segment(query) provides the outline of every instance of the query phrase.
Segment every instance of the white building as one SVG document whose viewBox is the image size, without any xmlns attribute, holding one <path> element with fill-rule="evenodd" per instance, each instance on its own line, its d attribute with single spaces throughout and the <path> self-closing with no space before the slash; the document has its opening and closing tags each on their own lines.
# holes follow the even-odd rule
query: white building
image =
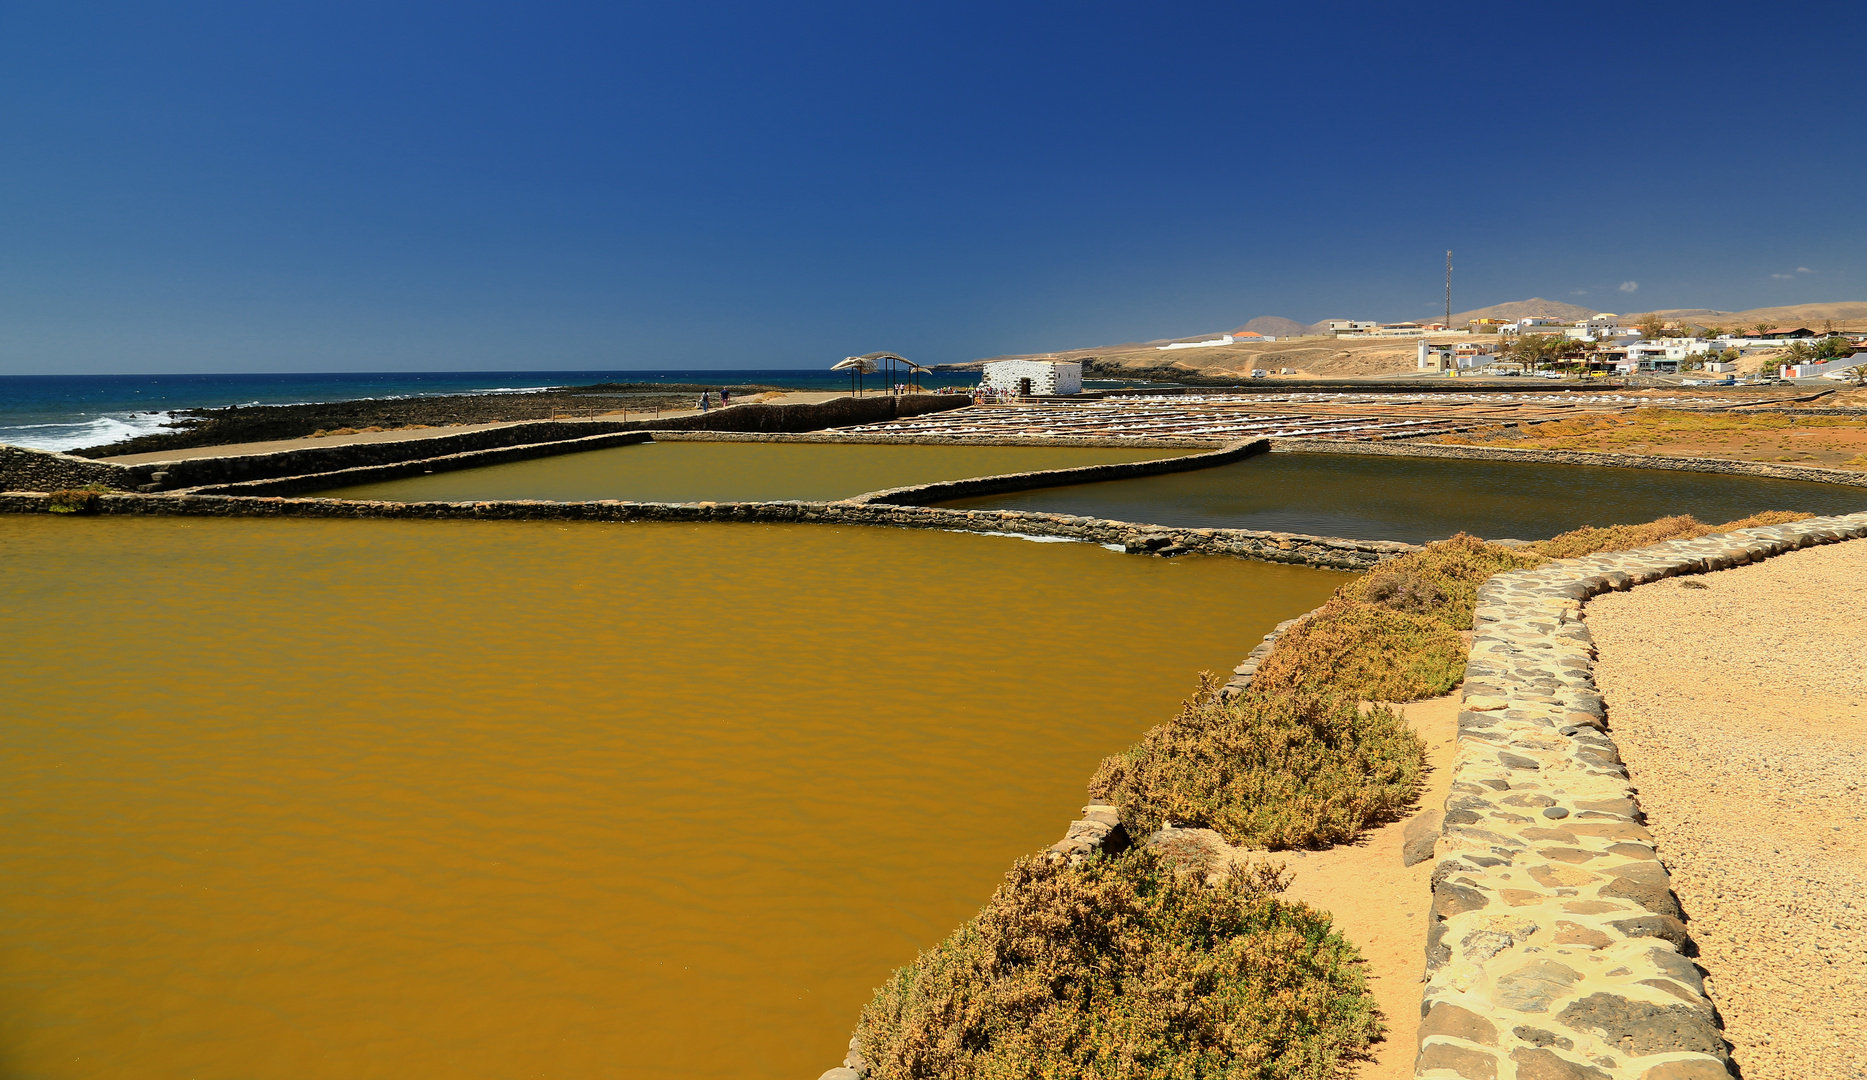
<svg viewBox="0 0 1867 1080">
<path fill-rule="evenodd" d="M 1082 393 L 1081 366 L 1079 362 L 1048 360 L 1009 360 L 988 363 L 983 366 L 982 386 L 1000 393 L 1018 396 L 1046 396 Z"/>
<path fill-rule="evenodd" d="M 1856 354 L 1851 356 L 1838 358 L 1819 363 L 1809 363 L 1785 366 L 1780 370 L 1783 378 L 1803 378 L 1821 376 L 1836 378 L 1847 378 L 1842 373 L 1855 366 L 1867 362 L 1867 354 Z"/>
<path fill-rule="evenodd" d="M 1233 344 L 1235 339 L 1232 335 L 1228 334 L 1218 338 L 1195 342 L 1175 342 L 1167 345 L 1156 347 L 1158 351 L 1164 351 L 1180 349 L 1220 346 Z"/>
</svg>

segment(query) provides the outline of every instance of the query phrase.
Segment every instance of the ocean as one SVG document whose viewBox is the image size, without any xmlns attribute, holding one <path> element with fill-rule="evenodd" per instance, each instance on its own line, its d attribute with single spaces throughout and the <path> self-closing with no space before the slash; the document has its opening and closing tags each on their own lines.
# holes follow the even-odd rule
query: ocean
<svg viewBox="0 0 1867 1080">
<path fill-rule="evenodd" d="M 714 385 L 763 384 L 805 390 L 835 390 L 849 387 L 848 375 L 826 370 L 738 370 L 528 371 L 26 376 L 0 376 L 0 443 L 50 450 L 64 450 L 101 445 L 163 430 L 175 410 L 257 404 L 294 404 L 364 399 L 529 391 L 606 382 L 677 383 Z M 921 384 L 928 388 L 975 385 L 979 376 L 969 372 L 924 373 Z M 879 387 L 878 375 L 865 376 L 866 386 Z"/>
</svg>

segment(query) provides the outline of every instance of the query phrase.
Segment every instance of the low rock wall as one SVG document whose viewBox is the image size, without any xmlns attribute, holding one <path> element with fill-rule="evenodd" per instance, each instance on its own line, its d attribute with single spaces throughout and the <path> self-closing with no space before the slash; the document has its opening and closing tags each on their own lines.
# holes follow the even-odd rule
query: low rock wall
<svg viewBox="0 0 1867 1080">
<path fill-rule="evenodd" d="M 1005 535 L 1052 536 L 1102 544 L 1134 553 L 1155 555 L 1220 554 L 1266 561 L 1348 570 L 1366 569 L 1387 558 L 1418 550 L 1417 545 L 1237 529 L 1182 529 L 1113 520 L 1021 511 L 986 511 L 845 502 L 768 502 L 672 503 L 503 501 L 403 503 L 176 493 L 172 494 L 117 494 L 100 497 L 97 514 L 232 517 L 300 517 L 420 520 L 703 521 L 842 524 L 937 529 Z M 50 500 L 40 493 L 0 493 L 0 513 L 46 513 Z"/>
<path fill-rule="evenodd" d="M 899 505 L 925 505 L 943 501 L 1023 490 L 1161 475 L 1207 468 L 1229 463 L 1269 451 L 1269 441 L 1260 439 L 1252 442 L 1232 444 L 1221 449 L 1180 457 L 1015 473 L 922 484 L 867 493 L 850 500 L 855 502 Z"/>
<path fill-rule="evenodd" d="M 833 430 L 795 434 L 724 432 L 656 432 L 657 441 L 696 441 L 900 445 L 997 446 L 1069 446 L 1073 447 L 1212 450 L 1227 445 L 1224 439 L 1170 438 L 1134 438 L 1090 435 L 1080 436 L 1041 435 L 978 436 L 919 433 L 852 432 Z"/>
<path fill-rule="evenodd" d="M 454 461 L 469 453 L 522 446 L 558 446 L 555 450 L 537 450 L 528 457 L 593 448 L 581 442 L 591 436 L 627 432 L 682 431 L 773 433 L 809 432 L 836 426 L 871 423 L 970 406 L 970 398 L 954 395 L 891 395 L 803 404 L 747 404 L 696 415 L 627 421 L 529 421 L 418 439 L 308 446 L 269 453 L 190 458 L 130 466 L 11 446 L 0 446 L 0 491 L 43 491 L 100 483 L 115 490 L 181 490 L 299 477 L 422 461 Z"/>
<path fill-rule="evenodd" d="M 1561 561 L 1493 577 L 1479 589 L 1473 645 L 1466 672 L 1453 777 L 1436 846 L 1417 1077 L 1473 1080 L 1710 1080 L 1729 1076 L 1727 1047 L 1691 953 L 1686 925 L 1610 733 L 1609 714 L 1592 676 L 1594 652 L 1582 605 L 1591 596 L 1671 576 L 1724 569 L 1806 546 L 1867 536 L 1867 513 L 1745 530 L 1618 553 Z"/>
<path fill-rule="evenodd" d="M 295 496 L 360 484 L 379 482 L 407 477 L 649 442 L 657 438 L 656 433 L 645 431 L 620 431 L 545 442 L 534 442 L 406 460 L 226 484 L 200 486 L 187 489 L 193 495 Z"/>
<path fill-rule="evenodd" d="M 1710 458 L 1676 457 L 1585 451 L 1570 451 L 1392 441 L 1375 443 L 1293 438 L 1271 440 L 1273 452 L 1354 454 L 1519 462 L 1731 474 L 1867 487 L 1867 473 L 1792 464 L 1736 461 Z"/>
<path fill-rule="evenodd" d="M 79 488 L 94 484 L 118 491 L 132 491 L 149 482 L 150 466 L 135 467 L 99 462 L 70 455 L 16 446 L 0 444 L 0 490 L 37 491 L 46 492 Z"/>
</svg>

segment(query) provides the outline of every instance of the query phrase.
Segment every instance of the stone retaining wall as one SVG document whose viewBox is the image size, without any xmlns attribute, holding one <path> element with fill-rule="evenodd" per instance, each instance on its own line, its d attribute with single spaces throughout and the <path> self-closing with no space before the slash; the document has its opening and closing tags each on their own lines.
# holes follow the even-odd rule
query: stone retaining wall
<svg viewBox="0 0 1867 1080">
<path fill-rule="evenodd" d="M 950 500 L 1031 489 L 1169 474 L 1223 465 L 1269 451 L 1269 440 L 1260 439 L 1252 442 L 1230 444 L 1221 449 L 1181 457 L 1024 472 L 929 483 L 877 491 L 854 497 L 854 502 L 900 505 L 923 505 Z"/>
<path fill-rule="evenodd" d="M 1025 434 L 1006 436 L 979 436 L 921 433 L 848 432 L 834 430 L 792 434 L 725 432 L 656 432 L 657 441 L 698 441 L 845 444 L 982 446 L 1070 446 L 1074 447 L 1209 450 L 1227 445 L 1227 441 L 1220 438 L 1140 438 L 1089 435 L 1077 436 Z"/>
<path fill-rule="evenodd" d="M 1217 554 L 1334 569 L 1363 570 L 1387 558 L 1418 550 L 1418 545 L 1238 529 L 1183 529 L 1105 519 L 1012 510 L 969 510 L 845 502 L 634 503 L 610 500 L 587 502 L 507 501 L 405 503 L 186 494 L 117 494 L 101 496 L 95 512 L 110 515 L 160 515 L 230 517 L 299 517 L 422 520 L 701 521 L 838 524 L 937 529 L 1007 535 L 1057 536 L 1163 557 L 1192 553 Z M 0 513 L 46 513 L 50 501 L 43 493 L 0 493 Z"/>
<path fill-rule="evenodd" d="M 1802 465 L 1587 451 L 1571 451 L 1406 442 L 1402 441 L 1352 443 L 1330 440 L 1273 438 L 1271 452 L 1357 454 L 1578 465 L 1594 467 L 1629 468 L 1743 475 L 1867 487 L 1867 473 Z"/>
<path fill-rule="evenodd" d="M 657 438 L 659 433 L 644 431 L 620 431 L 545 442 L 534 442 L 368 465 L 184 489 L 196 495 L 292 496 L 407 477 L 649 442 Z"/>
<path fill-rule="evenodd" d="M 135 467 L 104 463 L 60 453 L 0 444 L 0 489 L 45 492 L 78 488 L 96 484 L 118 491 L 130 491 L 148 483 L 152 469 L 147 466 Z"/>
<path fill-rule="evenodd" d="M 872 423 L 970 406 L 970 399 L 961 395 L 925 395 L 833 399 L 815 404 L 745 404 L 698 415 L 626 421 L 528 421 L 463 432 L 396 441 L 314 445 L 267 453 L 190 458 L 130 466 L 11 446 L 0 446 L 0 490 L 54 490 L 98 482 L 115 490 L 178 490 L 308 476 L 420 461 L 452 461 L 472 452 L 523 446 L 557 446 L 556 450 L 536 450 L 531 457 L 593 448 L 587 444 L 570 445 L 596 435 L 627 432 L 694 431 L 772 433 L 807 432 L 837 426 Z"/>
<path fill-rule="evenodd" d="M 1671 576 L 1728 568 L 1801 547 L 1867 536 L 1867 512 L 1665 543 L 1639 550 L 1560 561 L 1491 578 L 1479 589 L 1474 644 L 1468 661 L 1453 776 L 1437 846 L 1416 1076 L 1470 1080 L 1710 1080 L 1729 1076 L 1727 1048 L 1690 951 L 1687 928 L 1609 731 L 1608 712 L 1592 678 L 1593 650 L 1582 604 L 1593 595 Z"/>
</svg>

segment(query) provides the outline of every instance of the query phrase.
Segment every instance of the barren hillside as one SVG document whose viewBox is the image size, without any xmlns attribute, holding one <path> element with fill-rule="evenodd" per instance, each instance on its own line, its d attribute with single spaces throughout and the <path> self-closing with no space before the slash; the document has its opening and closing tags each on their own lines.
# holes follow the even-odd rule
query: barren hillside
<svg viewBox="0 0 1867 1080">
<path fill-rule="evenodd" d="M 1867 329 L 1867 302 L 1827 302 L 1759 308 L 1736 312 L 1730 312 L 1711 309 L 1675 309 L 1655 311 L 1623 317 L 1634 320 L 1649 314 L 1669 320 L 1722 327 L 1748 326 L 1767 321 L 1784 327 L 1807 326 L 1820 331 L 1828 321 L 1834 321 L 1836 329 Z"/>
<path fill-rule="evenodd" d="M 1410 373 L 1416 370 L 1417 339 L 1399 339 L 1359 342 L 1312 337 L 1288 341 L 1263 342 L 1167 351 L 1143 344 L 1061 351 L 1056 353 L 995 357 L 991 359 L 1057 359 L 1082 361 L 1086 375 L 1106 377 L 1248 377 L 1253 368 L 1277 372 L 1288 367 L 1301 376 L 1340 378 Z M 984 361 L 952 367 L 975 367 Z"/>
</svg>

